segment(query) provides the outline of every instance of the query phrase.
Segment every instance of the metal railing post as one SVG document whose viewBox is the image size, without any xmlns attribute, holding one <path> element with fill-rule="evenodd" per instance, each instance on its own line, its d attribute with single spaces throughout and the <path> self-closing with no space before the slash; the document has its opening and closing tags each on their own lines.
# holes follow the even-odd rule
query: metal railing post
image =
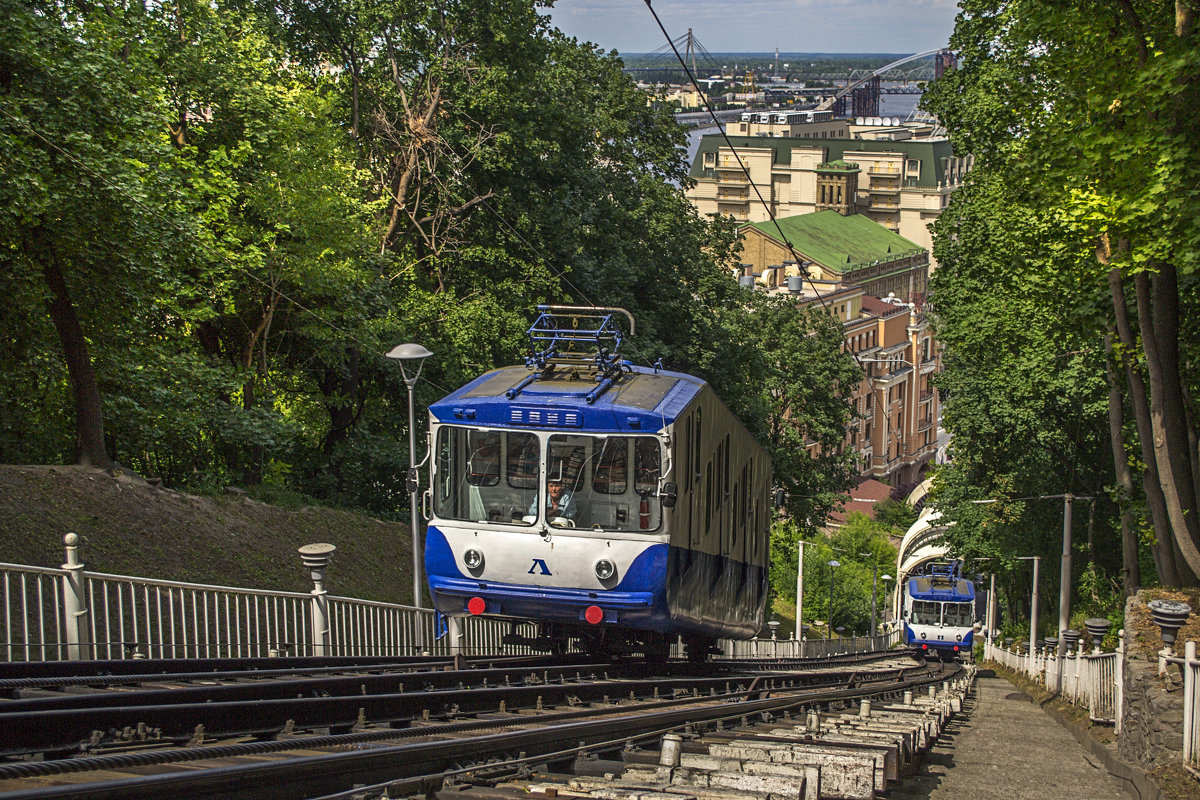
<svg viewBox="0 0 1200 800">
<path fill-rule="evenodd" d="M 303 545 L 299 550 L 304 566 L 309 568 L 314 587 L 312 591 L 312 615 L 311 626 L 313 655 L 323 656 L 328 654 L 330 628 L 329 624 L 327 591 L 323 587 L 324 573 L 336 550 L 334 545 L 325 543 Z"/>
<path fill-rule="evenodd" d="M 1117 654 L 1114 672 L 1114 732 L 1118 737 L 1122 732 L 1124 688 L 1123 683 L 1126 651 L 1124 639 L 1124 630 L 1120 629 L 1118 633 Z"/>
<path fill-rule="evenodd" d="M 1195 738 L 1197 727 L 1196 642 L 1188 640 L 1185 644 L 1183 669 L 1184 687 L 1183 756 L 1185 765 L 1191 766 L 1196 759 L 1197 749 Z"/>
<path fill-rule="evenodd" d="M 70 532 L 63 537 L 66 548 L 66 563 L 62 564 L 63 574 L 63 601 L 68 660 L 82 660 L 89 655 L 90 645 L 87 602 L 84 584 L 84 565 L 79 561 L 78 548 L 79 537 L 76 533 Z"/>
</svg>

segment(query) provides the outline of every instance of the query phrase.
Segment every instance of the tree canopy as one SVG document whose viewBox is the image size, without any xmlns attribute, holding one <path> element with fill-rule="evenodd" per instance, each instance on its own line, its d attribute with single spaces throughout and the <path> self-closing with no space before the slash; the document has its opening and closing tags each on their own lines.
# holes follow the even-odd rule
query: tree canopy
<svg viewBox="0 0 1200 800">
<path fill-rule="evenodd" d="M 622 306 L 639 322 L 630 357 L 705 377 L 773 452 L 778 482 L 806 498 L 795 510 L 814 519 L 829 507 L 849 475 L 838 457 L 803 458 L 803 436 L 833 443 L 849 413 L 844 394 L 857 373 L 828 321 L 748 295 L 731 278 L 738 240 L 731 221 L 699 218 L 682 194 L 687 178 L 684 131 L 635 89 L 616 55 L 561 35 L 531 0 L 344 0 L 318 5 L 248 0 L 158 5 L 0 0 L 7 35 L 0 37 L 0 255 L 11 283 L 0 304 L 0 460 L 120 464 L 175 487 L 204 490 L 235 484 L 283 489 L 335 504 L 396 516 L 405 502 L 407 403 L 397 368 L 382 355 L 399 342 L 418 341 L 434 352 L 418 385 L 418 402 L 427 402 L 496 365 L 518 360 L 532 307 L 547 302 Z"/>
<path fill-rule="evenodd" d="M 1197 21 L 1191 4 L 1142 1 L 1041 3 L 1034 0 L 963 0 L 951 42 L 961 67 L 932 84 L 922 103 L 946 125 L 957 151 L 973 154 L 974 168 L 935 226 L 935 254 L 940 265 L 930 284 L 944 356 L 945 425 L 953 434 L 953 465 L 941 471 L 933 502 L 945 512 L 953 545 L 966 554 L 1007 559 L 1055 553 L 1061 544 L 1064 493 L 1087 496 L 1074 515 L 1074 542 L 1085 554 L 1077 570 L 1093 575 L 1092 586 L 1119 580 L 1126 592 L 1155 579 L 1171 586 L 1195 582 L 1200 564 L 1200 529 L 1197 525 L 1196 350 L 1197 253 L 1200 182 Z"/>
</svg>

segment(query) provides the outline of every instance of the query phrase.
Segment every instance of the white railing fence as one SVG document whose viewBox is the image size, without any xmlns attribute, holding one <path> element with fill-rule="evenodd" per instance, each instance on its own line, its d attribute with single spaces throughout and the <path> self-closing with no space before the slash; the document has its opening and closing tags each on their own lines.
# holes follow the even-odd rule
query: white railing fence
<svg viewBox="0 0 1200 800">
<path fill-rule="evenodd" d="M 1124 650 L 1122 630 L 1117 652 L 1101 653 L 1098 649 L 1090 654 L 1084 653 L 1082 646 L 1065 653 L 1061 659 L 1052 651 L 1037 650 L 1032 654 L 998 646 L 994 641 L 985 641 L 984 658 L 1030 677 L 1033 681 L 1059 693 L 1062 698 L 1076 705 L 1088 708 L 1091 721 L 1112 723 L 1118 735 L 1121 728 L 1121 695 L 1123 679 Z"/>
<path fill-rule="evenodd" d="M 7 661 L 151 658 L 265 657 L 275 655 L 395 656 L 422 654 L 525 654 L 532 651 L 523 646 L 502 644 L 502 637 L 515 630 L 512 624 L 482 619 L 462 620 L 457 642 L 440 629 L 433 610 L 327 595 L 322 585 L 325 564 L 314 569 L 314 590 L 309 594 L 179 582 L 86 571 L 79 558 L 77 536 L 65 536 L 66 562 L 61 569 L 0 563 L 0 588 L 2 607 L 0 658 Z M 516 625 L 517 634 L 532 636 L 532 625 Z"/>
<path fill-rule="evenodd" d="M 1169 658 L 1164 660 L 1180 665 L 1184 684 L 1183 757 L 1185 766 L 1195 775 L 1200 776 L 1200 661 L 1197 657 L 1197 643 L 1193 641 L 1186 641 L 1183 658 Z"/>
<path fill-rule="evenodd" d="M 1059 692 L 1060 696 L 1076 705 L 1088 708 L 1091 721 L 1112 722 L 1118 736 L 1122 731 L 1122 720 L 1125 654 L 1124 631 L 1119 631 L 1117 652 L 1083 654 L 1081 648 L 1059 659 L 1053 651 L 1026 653 L 1000 647 L 990 642 L 985 645 L 985 658 L 1028 676 L 1034 681 Z M 1159 655 L 1159 672 L 1164 673 L 1170 665 L 1177 665 L 1183 682 L 1183 759 L 1185 766 L 1200 777 L 1200 662 L 1197 658 L 1197 642 L 1189 641 L 1184 644 L 1184 657 L 1177 657 L 1165 651 Z"/>
<path fill-rule="evenodd" d="M 329 595 L 322 584 L 334 549 L 329 545 L 308 545 L 301 549 L 303 563 L 310 571 L 314 586 L 311 593 L 258 590 L 89 572 L 79 558 L 78 536 L 65 536 L 66 560 L 61 569 L 0 563 L 0 587 L 2 608 L 0 660 L 22 661 L 143 658 L 237 658 L 322 655 L 339 656 L 467 655 L 532 654 L 527 645 L 503 643 L 507 633 L 527 640 L 535 637 L 535 625 L 472 617 L 453 621 L 439 620 L 433 610 Z M 900 635 L 895 631 L 877 636 L 801 642 L 769 638 L 744 641 L 722 640 L 717 645 L 726 657 L 777 658 L 814 657 L 890 648 Z M 676 641 L 673 654 L 683 656 L 683 647 Z"/>
<path fill-rule="evenodd" d="M 857 636 L 829 639 L 802 639 L 754 638 L 747 640 L 721 640 L 720 645 L 725 658 L 760 658 L 764 659 L 817 658 L 860 652 L 871 652 L 888 649 L 900 641 L 900 632 L 896 630 L 874 636 Z"/>
</svg>

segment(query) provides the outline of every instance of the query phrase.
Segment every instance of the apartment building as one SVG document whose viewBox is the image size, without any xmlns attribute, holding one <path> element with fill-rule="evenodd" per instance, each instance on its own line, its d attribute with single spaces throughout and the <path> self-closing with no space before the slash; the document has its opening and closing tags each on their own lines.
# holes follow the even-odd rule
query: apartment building
<svg viewBox="0 0 1200 800">
<path fill-rule="evenodd" d="M 689 173 L 696 183 L 685 194 L 701 214 L 723 214 L 748 223 L 806 214 L 829 208 L 844 214 L 862 214 L 927 251 L 932 251 L 932 236 L 928 227 L 941 213 L 972 164 L 971 156 L 955 156 L 948 139 L 889 139 L 750 136 L 729 135 L 730 148 L 722 135 L 703 136 Z"/>
<path fill-rule="evenodd" d="M 729 124 L 728 133 L 753 137 L 843 139 L 850 137 L 850 121 L 846 119 L 834 119 L 832 111 L 794 110 L 744 111 L 738 120 Z"/>
<path fill-rule="evenodd" d="M 937 423 L 940 416 L 940 402 L 931 380 L 940 367 L 939 352 L 920 304 L 892 296 L 882 299 L 870 295 L 860 286 L 806 280 L 770 290 L 772 295 L 792 296 L 801 305 L 820 305 L 841 322 L 846 350 L 852 353 L 863 368 L 864 378 L 851 395 L 854 415 L 841 446 L 857 455 L 860 475 L 886 481 L 893 486 L 908 487 L 922 480 L 937 452 Z M 809 442 L 810 453 L 816 455 L 818 444 Z"/>
</svg>

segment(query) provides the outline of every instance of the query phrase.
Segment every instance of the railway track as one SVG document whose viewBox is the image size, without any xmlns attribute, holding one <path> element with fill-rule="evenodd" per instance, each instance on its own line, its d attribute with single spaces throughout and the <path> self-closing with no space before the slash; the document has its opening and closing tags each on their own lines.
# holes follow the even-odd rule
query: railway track
<svg viewBox="0 0 1200 800">
<path fill-rule="evenodd" d="M 0 748 L 0 798 L 139 798 L 143 797 L 234 798 L 390 797 L 437 794 L 447 780 L 486 782 L 489 791 L 526 791 L 511 782 L 589 762 L 610 768 L 673 731 L 696 735 L 780 720 L 863 700 L 890 704 L 908 691 L 923 697 L 926 687 L 960 680 L 959 666 L 925 662 L 905 652 L 811 662 L 716 662 L 701 669 L 684 663 L 567 663 L 563 660 L 311 663 L 229 669 L 230 664 L 178 665 L 169 673 L 136 672 L 121 661 L 123 674 L 104 674 L 104 667 L 79 670 L 77 674 L 0 675 L 0 689 L 12 699 L 0 701 Z"/>
</svg>

